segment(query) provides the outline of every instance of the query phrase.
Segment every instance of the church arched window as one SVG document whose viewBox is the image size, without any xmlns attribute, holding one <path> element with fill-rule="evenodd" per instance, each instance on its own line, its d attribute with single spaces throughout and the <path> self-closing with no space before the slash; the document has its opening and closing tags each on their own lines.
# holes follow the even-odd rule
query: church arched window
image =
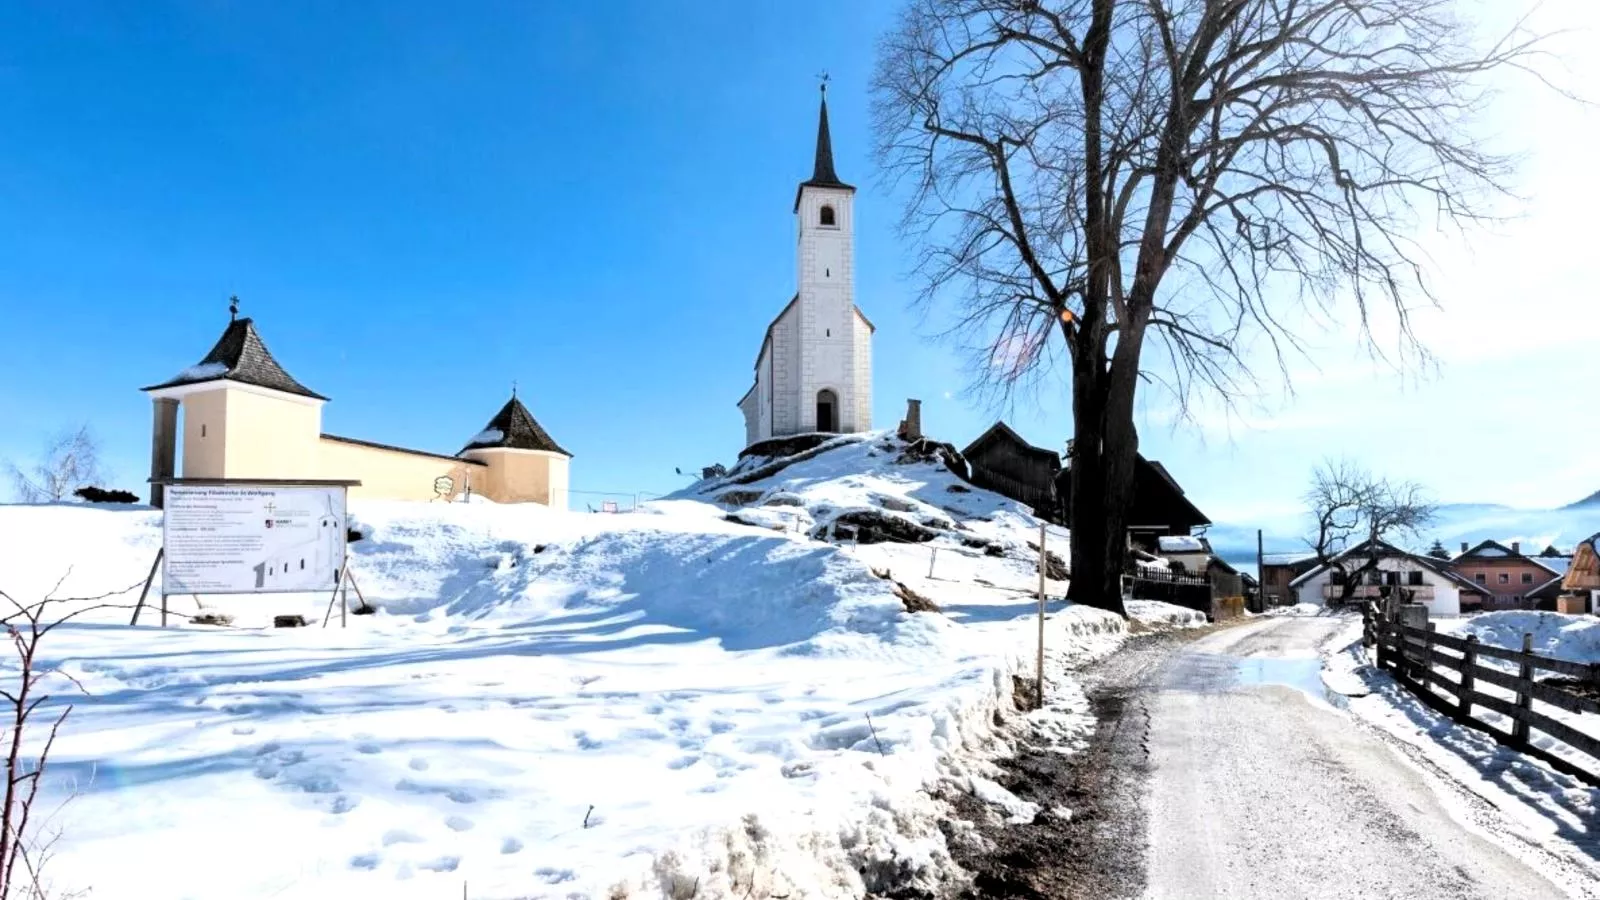
<svg viewBox="0 0 1600 900">
<path fill-rule="evenodd" d="M 819 224 L 823 226 L 831 227 L 836 225 L 836 217 L 834 208 L 829 205 L 823 205 L 820 210 Z"/>
</svg>

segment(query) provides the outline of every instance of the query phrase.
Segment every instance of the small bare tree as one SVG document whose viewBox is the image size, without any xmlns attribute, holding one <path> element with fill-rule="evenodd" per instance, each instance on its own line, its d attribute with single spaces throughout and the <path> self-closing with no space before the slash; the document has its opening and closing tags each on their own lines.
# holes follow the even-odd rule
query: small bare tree
<svg viewBox="0 0 1600 900">
<path fill-rule="evenodd" d="M 1369 471 L 1348 460 L 1327 461 L 1315 470 L 1305 500 L 1315 523 L 1315 535 L 1305 540 L 1319 562 L 1333 573 L 1329 583 L 1339 587 L 1337 598 L 1329 598 L 1336 605 L 1347 603 L 1366 573 L 1377 571 L 1387 545 L 1404 536 L 1416 536 L 1435 517 L 1435 508 L 1419 485 L 1413 482 L 1395 482 L 1372 475 Z M 1401 586 L 1382 586 L 1380 593 L 1394 600 L 1401 600 Z"/>
<path fill-rule="evenodd" d="M 1302 347 L 1295 310 L 1352 322 L 1373 352 L 1380 352 L 1374 329 L 1398 332 L 1398 365 L 1426 356 L 1409 328 L 1412 293 L 1430 300 L 1411 232 L 1422 222 L 1467 223 L 1490 216 L 1485 200 L 1501 193 L 1509 158 L 1483 150 L 1468 125 L 1487 95 L 1479 77 L 1500 68 L 1523 68 L 1538 43 L 1520 31 L 1482 46 L 1444 0 L 907 0 L 903 17 L 881 43 L 874 85 L 879 154 L 891 183 L 910 191 L 903 227 L 922 245 L 917 267 L 926 303 L 954 293 L 959 301 L 955 335 L 975 353 L 979 382 L 1007 394 L 1039 380 L 1063 356 L 1070 368 L 1073 411 L 1071 595 L 1077 602 L 1118 609 L 1137 445 L 1133 404 L 1141 378 L 1169 390 L 1182 410 L 1197 389 L 1229 402 L 1257 383 L 1245 347 L 1262 346 L 1286 380 L 1286 355 Z"/>
<path fill-rule="evenodd" d="M 25 469 L 11 462 L 7 466 L 16 496 L 20 501 L 29 503 L 60 502 L 68 498 L 78 489 L 98 483 L 103 477 L 99 461 L 99 447 L 86 424 L 73 431 L 64 431 L 48 443 L 43 454 L 35 464 Z"/>
<path fill-rule="evenodd" d="M 74 707 L 48 708 L 48 715 L 42 722 L 39 715 L 53 696 L 49 691 L 62 684 L 83 692 L 83 686 L 66 671 L 46 664 L 38 652 L 45 637 L 57 628 L 85 613 L 124 605 L 102 602 L 127 593 L 136 585 L 94 597 L 64 598 L 57 596 L 71 569 L 42 600 L 26 605 L 0 589 L 0 598 L 12 611 L 0 620 L 15 654 L 14 669 L 5 672 L 0 704 L 0 752 L 5 753 L 4 782 L 0 791 L 0 900 L 42 900 L 51 895 L 43 873 L 57 835 L 46 834 L 48 817 L 41 817 L 38 807 L 40 787 L 56 738 Z M 43 741 L 36 740 L 42 728 Z"/>
</svg>

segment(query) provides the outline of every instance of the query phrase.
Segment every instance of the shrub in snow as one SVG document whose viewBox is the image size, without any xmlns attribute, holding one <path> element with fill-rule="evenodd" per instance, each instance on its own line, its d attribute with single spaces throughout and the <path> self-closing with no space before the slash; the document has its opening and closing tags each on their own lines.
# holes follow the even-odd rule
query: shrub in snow
<svg viewBox="0 0 1600 900">
<path fill-rule="evenodd" d="M 114 489 L 108 490 L 93 486 L 85 486 L 74 491 L 74 495 L 87 502 L 96 503 L 113 503 L 130 504 L 138 502 L 138 496 L 126 490 Z"/>
<path fill-rule="evenodd" d="M 938 532 L 925 526 L 897 516 L 871 510 L 852 510 L 840 514 L 829 523 L 815 527 L 812 536 L 822 540 L 831 535 L 841 538 L 852 538 L 859 543 L 866 544 L 894 541 L 920 543 L 930 541 L 938 536 Z"/>
</svg>

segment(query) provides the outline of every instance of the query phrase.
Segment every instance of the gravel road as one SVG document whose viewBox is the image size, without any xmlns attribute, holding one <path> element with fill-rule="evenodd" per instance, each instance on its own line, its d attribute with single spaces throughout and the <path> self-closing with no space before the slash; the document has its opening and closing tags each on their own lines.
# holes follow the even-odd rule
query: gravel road
<svg viewBox="0 0 1600 900">
<path fill-rule="evenodd" d="M 1343 699 L 1322 687 L 1320 650 L 1346 623 L 1331 617 L 1283 617 L 1226 627 L 1134 637 L 1117 653 L 1077 673 L 1100 724 L 1089 746 L 1066 756 L 1047 744 L 1022 746 L 1001 783 L 1042 807 L 1071 809 L 1071 817 L 1042 816 L 1031 826 L 1007 825 L 974 798 L 954 798 L 957 813 L 978 826 L 970 832 L 950 831 L 953 853 L 976 880 L 960 896 L 974 900 L 1062 900 L 1252 898 L 1506 898 L 1600 897 L 1592 880 L 1564 861 L 1512 836 L 1500 811 L 1410 760 L 1393 741 L 1336 707 Z M 1544 876 L 1557 877 L 1574 892 L 1565 893 Z M 1516 858 L 1501 847 L 1519 847 Z"/>
<path fill-rule="evenodd" d="M 1396 898 L 1541 898 L 1566 896 L 1540 874 L 1452 818 L 1425 777 L 1376 735 L 1323 702 L 1318 650 L 1341 626 L 1336 618 L 1274 618 L 1219 631 L 1180 649 L 1164 668 L 1146 702 L 1150 719 L 1145 898 L 1391 897 Z"/>
</svg>

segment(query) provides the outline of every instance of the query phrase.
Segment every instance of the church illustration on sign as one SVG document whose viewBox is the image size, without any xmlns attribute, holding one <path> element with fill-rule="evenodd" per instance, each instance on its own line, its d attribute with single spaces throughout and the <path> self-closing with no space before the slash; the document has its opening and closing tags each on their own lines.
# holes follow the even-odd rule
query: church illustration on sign
<svg viewBox="0 0 1600 900">
<path fill-rule="evenodd" d="M 744 416 L 747 445 L 775 437 L 814 432 L 859 432 L 871 430 L 872 338 L 875 328 L 854 302 L 854 187 L 841 181 L 835 172 L 824 84 L 819 120 L 813 174 L 798 186 L 794 209 L 797 227 L 797 293 L 766 329 L 755 363 L 754 383 L 738 404 Z"/>
<path fill-rule="evenodd" d="M 267 349 L 250 318 L 233 318 L 210 352 L 199 363 L 158 384 L 141 389 L 153 399 L 151 505 L 162 506 L 163 482 L 175 476 L 181 438 L 182 479 L 345 480 L 360 482 L 349 490 L 353 497 L 428 500 L 470 493 L 501 503 L 530 502 L 563 509 L 568 505 L 570 455 L 541 427 L 515 393 L 483 429 L 454 456 L 415 450 L 321 432 L 322 408 L 329 400 L 292 378 Z"/>
</svg>

